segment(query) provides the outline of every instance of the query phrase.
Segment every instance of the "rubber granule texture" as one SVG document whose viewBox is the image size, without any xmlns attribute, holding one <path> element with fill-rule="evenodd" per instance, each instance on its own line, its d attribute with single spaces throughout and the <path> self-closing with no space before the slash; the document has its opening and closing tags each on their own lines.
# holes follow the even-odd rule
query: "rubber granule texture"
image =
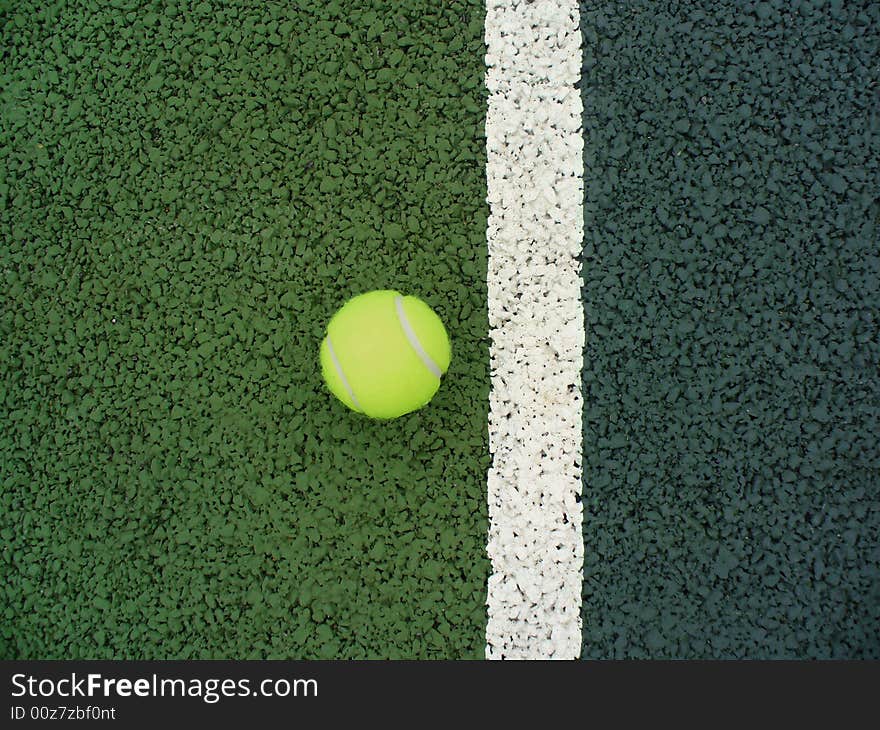
<svg viewBox="0 0 880 730">
<path fill-rule="evenodd" d="M 609 2 L 583 4 L 585 141 L 585 294 L 584 657 L 774 658 L 880 657 L 880 331 L 880 250 L 878 244 L 880 5 L 873 2 Z"/>
<path fill-rule="evenodd" d="M 4 658 L 246 658 L 481 657 L 484 651 L 488 358 L 486 342 L 484 9 L 481 2 L 190 2 L 88 1 L 51 5 L 21 0 L 0 11 L 2 142 L 0 146 L 0 277 L 3 287 L 0 321 L 0 536 L 0 655 Z M 390 424 L 372 422 L 349 412 L 326 392 L 321 382 L 317 351 L 328 318 L 350 295 L 389 287 L 424 298 L 446 322 L 454 347 L 453 365 L 430 407 Z"/>
</svg>

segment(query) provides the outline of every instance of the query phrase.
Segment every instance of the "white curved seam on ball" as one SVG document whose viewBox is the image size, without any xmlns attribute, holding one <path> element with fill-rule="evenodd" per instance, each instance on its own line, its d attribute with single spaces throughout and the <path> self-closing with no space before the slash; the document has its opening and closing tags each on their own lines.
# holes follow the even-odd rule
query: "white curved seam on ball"
<svg viewBox="0 0 880 730">
<path fill-rule="evenodd" d="M 403 299 L 400 295 L 395 298 L 395 304 L 399 321 L 411 345 L 418 356 L 433 375 L 439 379 L 442 377 L 442 372 L 438 366 L 423 348 L 416 334 L 412 328 L 406 316 L 403 306 Z"/>
<path fill-rule="evenodd" d="M 347 379 L 333 347 L 332 341 L 328 333 L 327 339 L 328 351 L 335 368 L 340 379 L 357 410 L 363 412 L 363 409 L 359 403 L 354 393 L 352 388 Z"/>
</svg>

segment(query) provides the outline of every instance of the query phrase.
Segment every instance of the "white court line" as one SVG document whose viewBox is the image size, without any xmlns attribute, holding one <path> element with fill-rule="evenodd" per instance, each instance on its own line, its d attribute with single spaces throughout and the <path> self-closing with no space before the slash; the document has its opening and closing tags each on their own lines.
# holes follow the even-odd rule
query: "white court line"
<svg viewBox="0 0 880 730">
<path fill-rule="evenodd" d="M 489 441 L 493 459 L 488 475 L 489 532 L 487 549 L 492 568 L 488 584 L 487 659 L 579 658 L 581 651 L 581 606 L 583 549 L 581 504 L 582 426 L 581 372 L 584 331 L 579 258 L 583 237 L 583 172 L 580 93 L 575 87 L 581 75 L 581 42 L 578 3 L 566 1 L 488 0 L 486 20 L 488 111 L 486 123 L 488 202 L 488 284 L 491 374 Z"/>
</svg>

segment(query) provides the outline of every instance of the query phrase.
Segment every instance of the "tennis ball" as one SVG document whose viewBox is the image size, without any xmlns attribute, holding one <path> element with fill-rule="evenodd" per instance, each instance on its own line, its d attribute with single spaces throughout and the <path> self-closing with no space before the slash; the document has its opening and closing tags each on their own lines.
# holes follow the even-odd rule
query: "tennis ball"
<svg viewBox="0 0 880 730">
<path fill-rule="evenodd" d="M 416 410 L 429 402 L 439 387 L 442 376 L 448 368 L 451 357 L 450 341 L 441 320 L 426 303 L 415 297 L 403 295 L 394 290 L 378 290 L 359 295 L 348 301 L 331 319 L 320 348 L 320 359 L 324 379 L 330 391 L 350 409 L 376 419 L 391 419 Z"/>
</svg>

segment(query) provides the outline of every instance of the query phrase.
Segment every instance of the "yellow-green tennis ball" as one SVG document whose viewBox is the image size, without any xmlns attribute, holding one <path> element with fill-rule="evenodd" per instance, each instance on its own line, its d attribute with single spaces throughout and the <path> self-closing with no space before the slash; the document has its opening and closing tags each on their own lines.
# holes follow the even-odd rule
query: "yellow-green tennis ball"
<svg viewBox="0 0 880 730">
<path fill-rule="evenodd" d="M 380 290 L 362 294 L 351 299 L 331 318 L 320 351 L 323 377 L 331 392 L 348 407 L 373 418 L 384 419 L 394 418 L 421 408 L 430 401 L 439 387 L 442 375 L 447 371 L 451 357 L 450 341 L 441 320 L 426 303 L 417 298 L 389 290 Z"/>
</svg>

